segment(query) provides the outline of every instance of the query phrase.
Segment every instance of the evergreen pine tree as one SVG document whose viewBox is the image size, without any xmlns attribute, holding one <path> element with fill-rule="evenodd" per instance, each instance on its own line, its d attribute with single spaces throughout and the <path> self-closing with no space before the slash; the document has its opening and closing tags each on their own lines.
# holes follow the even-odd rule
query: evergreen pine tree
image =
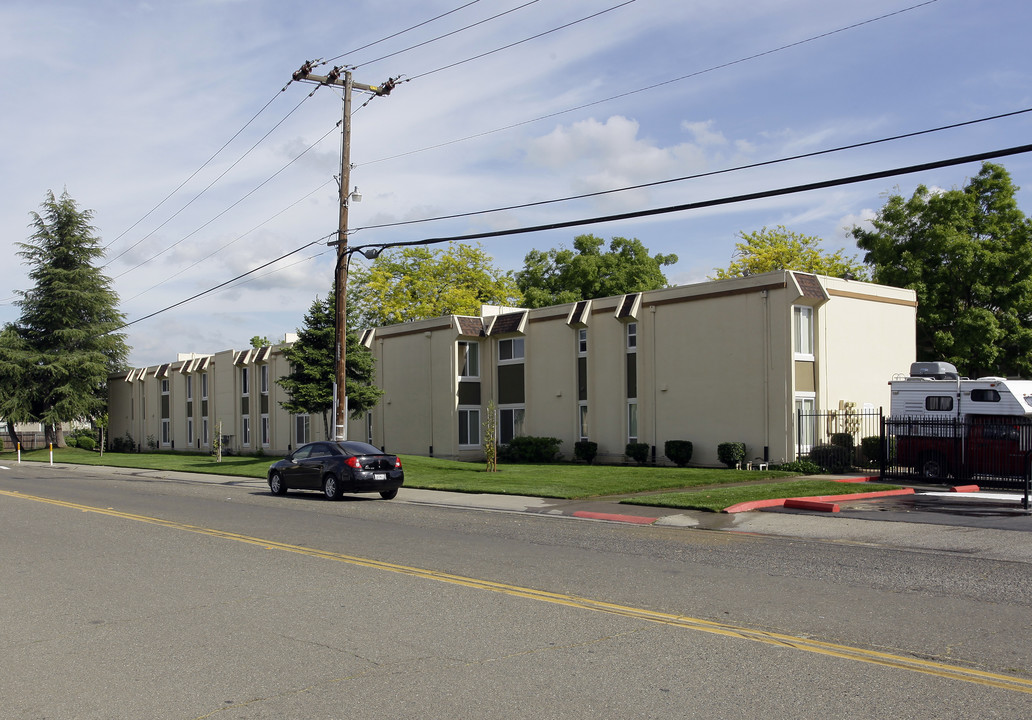
<svg viewBox="0 0 1032 720">
<path fill-rule="evenodd" d="M 0 396 L 0 410 L 8 420 L 43 422 L 49 442 L 63 443 L 59 431 L 62 422 L 95 418 L 106 410 L 108 374 L 125 368 L 129 350 L 124 335 L 116 331 L 125 321 L 118 309 L 119 298 L 111 286 L 111 280 L 92 264 L 104 254 L 91 222 L 93 211 L 80 210 L 66 191 L 57 199 L 51 190 L 41 206 L 42 213 L 31 213 L 34 232 L 26 243 L 19 243 L 20 255 L 29 266 L 33 289 L 18 292 L 21 317 L 4 335 L 0 366 L 15 367 L 19 391 Z M 0 369 L 0 377 L 11 377 Z"/>
</svg>

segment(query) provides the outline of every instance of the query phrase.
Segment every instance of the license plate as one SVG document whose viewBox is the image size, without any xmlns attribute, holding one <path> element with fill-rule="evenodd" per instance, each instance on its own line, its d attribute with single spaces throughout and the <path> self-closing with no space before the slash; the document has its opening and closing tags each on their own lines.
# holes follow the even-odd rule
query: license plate
<svg viewBox="0 0 1032 720">
<path fill-rule="evenodd" d="M 385 473 L 374 473 L 374 480 L 379 481 L 385 481 L 387 478 L 387 474 Z"/>
</svg>

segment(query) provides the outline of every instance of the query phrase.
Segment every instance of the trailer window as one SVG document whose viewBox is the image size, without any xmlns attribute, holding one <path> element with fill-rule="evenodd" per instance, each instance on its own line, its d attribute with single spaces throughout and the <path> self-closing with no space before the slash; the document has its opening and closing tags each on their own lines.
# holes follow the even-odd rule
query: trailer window
<svg viewBox="0 0 1032 720">
<path fill-rule="evenodd" d="M 953 396 L 928 396 L 925 400 L 925 406 L 927 411 L 951 411 L 953 408 Z"/>
<path fill-rule="evenodd" d="M 971 392 L 971 400 L 975 402 L 1000 402 L 1001 398 L 1000 393 L 994 389 L 973 389 Z"/>
</svg>

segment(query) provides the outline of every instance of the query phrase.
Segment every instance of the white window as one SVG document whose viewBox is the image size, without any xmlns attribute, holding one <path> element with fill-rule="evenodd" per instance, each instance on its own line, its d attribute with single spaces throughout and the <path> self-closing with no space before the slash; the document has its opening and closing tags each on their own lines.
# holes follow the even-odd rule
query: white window
<svg viewBox="0 0 1032 720">
<path fill-rule="evenodd" d="M 208 399 L 208 373 L 201 373 L 201 399 Z"/>
<path fill-rule="evenodd" d="M 299 414 L 295 416 L 295 444 L 299 446 L 310 442 L 310 416 L 307 414 Z"/>
<path fill-rule="evenodd" d="M 588 347 L 587 342 L 587 328 L 580 328 L 578 331 L 578 356 L 586 356 Z"/>
<path fill-rule="evenodd" d="M 499 353 L 499 363 L 512 362 L 522 362 L 525 356 L 525 345 L 523 337 L 500 339 L 498 343 Z"/>
<path fill-rule="evenodd" d="M 367 412 L 366 417 L 366 428 L 367 442 L 372 445 L 373 443 L 373 416 L 372 412 Z"/>
<path fill-rule="evenodd" d="M 795 398 L 796 424 L 795 429 L 797 436 L 796 440 L 798 448 L 800 454 L 808 453 L 814 445 L 817 431 L 816 400 L 815 393 L 798 393 Z"/>
<path fill-rule="evenodd" d="M 261 446 L 268 447 L 270 444 L 270 420 L 268 414 L 262 414 L 260 418 Z"/>
<path fill-rule="evenodd" d="M 586 401 L 580 401 L 578 408 L 578 432 L 580 441 L 585 441 L 589 439 L 588 416 L 588 406 Z"/>
<path fill-rule="evenodd" d="M 193 401 L 192 377 L 191 375 L 187 375 L 185 379 L 186 381 L 186 401 Z"/>
<path fill-rule="evenodd" d="M 209 427 L 209 421 L 207 417 L 203 417 L 202 420 L 202 433 L 201 440 L 202 446 L 207 447 L 210 445 Z"/>
<path fill-rule="evenodd" d="M 264 364 L 260 366 L 260 390 L 261 394 L 268 394 L 269 390 L 269 366 Z"/>
<path fill-rule="evenodd" d="M 637 322 L 632 322 L 627 324 L 626 329 L 626 341 L 627 353 L 636 352 L 637 344 Z"/>
<path fill-rule="evenodd" d="M 249 396 L 249 367 L 240 367 L 241 392 L 242 396 Z"/>
<path fill-rule="evenodd" d="M 805 306 L 793 306 L 793 337 L 795 360 L 814 361 L 813 308 Z"/>
<path fill-rule="evenodd" d="M 523 436 L 524 430 L 525 408 L 522 406 L 514 406 L 499 409 L 498 434 L 498 442 L 501 444 L 508 444 L 514 437 Z"/>
<path fill-rule="evenodd" d="M 460 406 L 458 410 L 458 421 L 459 443 L 460 447 L 479 447 L 481 443 L 480 434 L 480 407 L 464 407 Z"/>
<path fill-rule="evenodd" d="M 169 395 L 169 379 L 161 379 L 161 395 Z"/>
<path fill-rule="evenodd" d="M 186 422 L 187 442 L 188 447 L 193 447 L 195 441 L 194 434 L 194 420 L 192 417 L 188 417 Z"/>
<path fill-rule="evenodd" d="M 242 444 L 245 448 L 250 446 L 250 417 L 247 415 L 242 415 Z"/>
<path fill-rule="evenodd" d="M 169 419 L 162 419 L 161 424 L 161 443 L 163 446 L 167 446 L 171 444 L 171 428 Z"/>
<path fill-rule="evenodd" d="M 480 375 L 479 362 L 479 343 L 475 341 L 458 341 L 458 357 L 459 377 L 462 379 L 479 379 Z"/>
<path fill-rule="evenodd" d="M 636 401 L 629 401 L 627 407 L 628 443 L 634 443 L 638 442 L 638 406 Z"/>
</svg>

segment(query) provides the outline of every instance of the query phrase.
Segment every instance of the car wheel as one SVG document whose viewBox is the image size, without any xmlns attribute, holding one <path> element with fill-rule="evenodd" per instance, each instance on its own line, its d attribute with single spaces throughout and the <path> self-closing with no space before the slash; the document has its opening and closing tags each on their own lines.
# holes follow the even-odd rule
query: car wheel
<svg viewBox="0 0 1032 720">
<path fill-rule="evenodd" d="M 331 500 L 339 500 L 342 495 L 342 487 L 338 478 L 335 475 L 331 474 L 324 477 L 324 493 L 327 498 Z"/>
<path fill-rule="evenodd" d="M 921 477 L 928 480 L 943 480 L 946 476 L 946 467 L 941 457 L 937 454 L 925 455 L 919 467 Z"/>
<path fill-rule="evenodd" d="M 381 498 L 388 500 L 394 499 L 398 493 L 398 488 L 382 491 L 380 493 Z"/>
<path fill-rule="evenodd" d="M 272 494 L 277 495 L 285 495 L 288 489 L 281 476 L 279 473 L 273 473 L 269 480 L 269 484 Z"/>
</svg>

